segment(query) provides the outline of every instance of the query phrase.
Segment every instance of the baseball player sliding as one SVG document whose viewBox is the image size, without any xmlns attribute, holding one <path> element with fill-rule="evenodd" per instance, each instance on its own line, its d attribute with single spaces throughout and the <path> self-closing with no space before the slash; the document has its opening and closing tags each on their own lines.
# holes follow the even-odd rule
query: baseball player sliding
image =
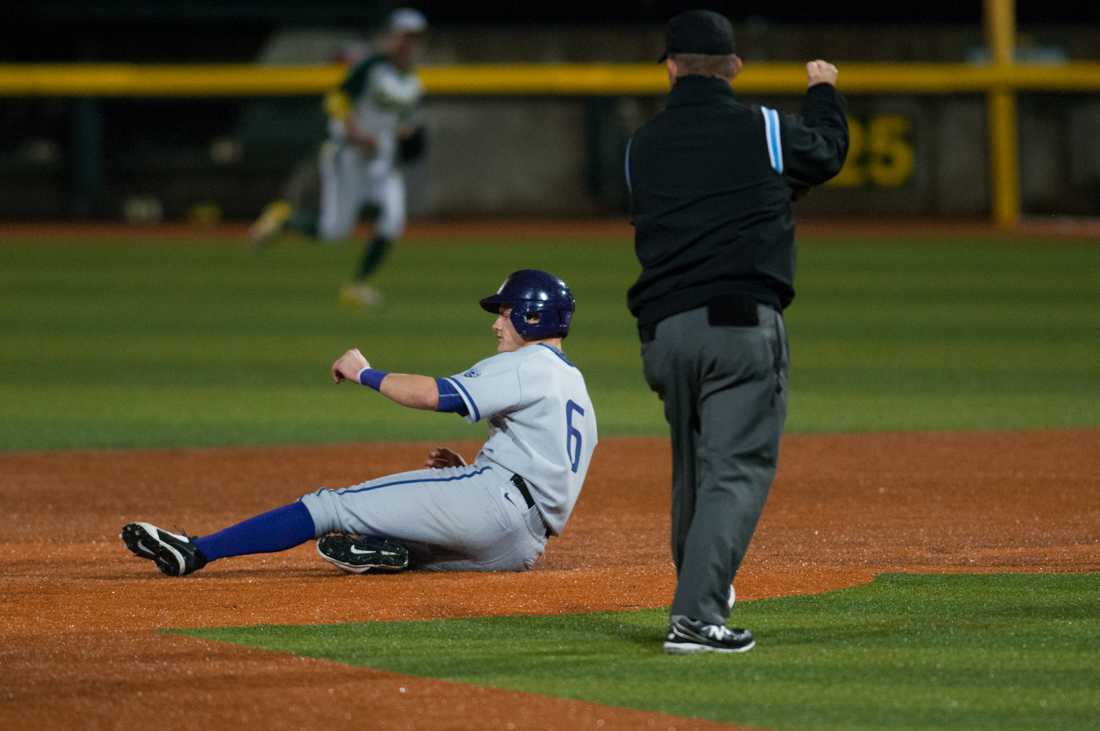
<svg viewBox="0 0 1100 731">
<path fill-rule="evenodd" d="M 390 15 L 382 41 L 382 52 L 368 56 L 353 66 L 339 88 L 326 95 L 325 106 L 329 119 L 329 138 L 320 149 L 318 164 L 321 185 L 319 215 L 309 212 L 310 206 L 284 199 L 269 204 L 250 230 L 250 237 L 258 247 L 290 228 L 325 241 L 343 240 L 352 234 L 364 204 L 372 204 L 380 210 L 373 236 L 368 240 L 352 282 L 341 289 L 341 300 L 348 304 L 369 305 L 380 303 L 382 295 L 366 281 L 377 270 L 393 243 L 403 232 L 406 220 L 405 186 L 399 163 L 413 161 L 421 155 L 426 143 L 425 127 L 416 124 L 413 118 L 422 96 L 422 86 L 415 69 L 416 58 L 427 23 L 421 12 L 403 7 Z"/>
<path fill-rule="evenodd" d="M 409 408 L 457 413 L 470 422 L 486 420 L 490 435 L 471 465 L 450 449 L 440 448 L 430 451 L 426 469 L 391 475 L 341 489 L 319 489 L 294 502 L 206 536 L 194 537 L 171 533 L 146 522 L 124 525 L 120 538 L 137 557 L 154 561 L 162 572 L 174 577 L 189 574 L 216 560 L 233 556 L 286 550 L 316 537 L 319 555 L 345 571 L 399 570 L 411 565 L 436 570 L 530 570 L 542 554 L 549 536 L 561 534 L 580 493 L 597 440 L 596 416 L 581 373 L 561 351 L 576 305 L 566 283 L 544 271 L 522 270 L 511 274 L 496 293 L 479 301 L 483 309 L 496 315 L 491 328 L 497 340 L 497 353 L 455 376 L 440 378 L 375 370 L 357 349 L 346 351 L 331 367 L 333 382 L 356 381 Z"/>
</svg>

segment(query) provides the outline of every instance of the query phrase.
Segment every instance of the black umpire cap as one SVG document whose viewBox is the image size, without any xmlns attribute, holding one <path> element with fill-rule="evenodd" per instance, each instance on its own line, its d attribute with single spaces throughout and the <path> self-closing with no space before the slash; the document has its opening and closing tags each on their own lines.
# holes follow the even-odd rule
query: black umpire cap
<svg viewBox="0 0 1100 731">
<path fill-rule="evenodd" d="M 693 10 L 681 13 L 673 17 L 668 23 L 666 33 L 666 51 L 657 61 L 662 63 L 669 55 L 678 54 L 727 55 L 734 53 L 734 35 L 731 23 L 724 15 L 708 10 Z"/>
</svg>

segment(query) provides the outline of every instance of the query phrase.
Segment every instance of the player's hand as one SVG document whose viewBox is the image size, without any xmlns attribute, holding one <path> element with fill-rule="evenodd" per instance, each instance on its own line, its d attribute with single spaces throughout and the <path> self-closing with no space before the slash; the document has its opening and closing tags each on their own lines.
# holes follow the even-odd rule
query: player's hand
<svg viewBox="0 0 1100 731">
<path fill-rule="evenodd" d="M 815 60 L 807 63 L 808 86 L 811 87 L 820 83 L 826 83 L 835 86 L 837 81 L 838 71 L 836 66 L 823 60 Z"/>
<path fill-rule="evenodd" d="M 377 153 L 378 143 L 376 138 L 358 127 L 353 118 L 350 118 L 345 121 L 345 134 L 349 142 L 357 146 L 366 158 L 371 158 Z"/>
<path fill-rule="evenodd" d="M 439 469 L 450 467 L 458 467 L 465 466 L 466 462 L 461 455 L 447 448 L 440 447 L 429 451 L 428 457 L 425 463 L 426 468 Z"/>
<path fill-rule="evenodd" d="M 331 375 L 334 383 L 338 384 L 345 380 L 355 381 L 362 369 L 370 367 L 370 364 L 358 349 L 353 348 L 347 351 L 334 362 L 331 368 Z"/>
<path fill-rule="evenodd" d="M 359 131 L 353 131 L 349 136 L 350 141 L 357 146 L 365 157 L 370 158 L 376 155 L 378 147 L 377 139 L 373 136 Z"/>
</svg>

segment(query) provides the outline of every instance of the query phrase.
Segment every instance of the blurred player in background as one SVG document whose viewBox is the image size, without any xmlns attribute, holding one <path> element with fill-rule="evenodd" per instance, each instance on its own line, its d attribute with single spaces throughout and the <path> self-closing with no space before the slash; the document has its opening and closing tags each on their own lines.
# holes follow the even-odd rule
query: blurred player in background
<svg viewBox="0 0 1100 731">
<path fill-rule="evenodd" d="M 416 10 L 401 7 L 390 14 L 378 53 L 370 54 L 352 66 L 342 84 L 324 98 L 329 121 L 329 138 L 322 146 L 316 162 L 320 179 L 319 206 L 313 206 L 301 192 L 269 204 L 250 230 L 250 237 L 258 248 L 288 229 L 326 241 L 342 240 L 352 235 L 363 207 L 370 204 L 378 211 L 373 233 L 368 239 L 352 282 L 341 289 L 341 302 L 363 306 L 380 303 L 382 295 L 366 281 L 377 270 L 395 240 L 402 235 L 406 221 L 406 191 L 400 165 L 420 158 L 426 143 L 426 130 L 414 117 L 422 95 L 422 85 L 416 73 L 416 63 L 427 27 L 426 18 Z"/>
</svg>

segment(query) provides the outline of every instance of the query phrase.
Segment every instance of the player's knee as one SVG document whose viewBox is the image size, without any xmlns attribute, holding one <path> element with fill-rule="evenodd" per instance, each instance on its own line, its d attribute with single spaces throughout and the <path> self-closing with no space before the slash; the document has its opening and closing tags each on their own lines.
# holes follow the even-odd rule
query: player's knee
<svg viewBox="0 0 1100 731">
<path fill-rule="evenodd" d="M 383 217 L 378 223 L 376 230 L 377 234 L 391 240 L 395 240 L 401 237 L 404 231 L 405 225 L 405 220 L 403 217 L 390 219 Z"/>
<path fill-rule="evenodd" d="M 494 567 L 495 571 L 518 572 L 526 572 L 532 570 L 542 553 L 535 556 L 527 556 L 515 557 Z"/>
<path fill-rule="evenodd" d="M 515 570 L 519 571 L 528 571 L 533 570 L 536 564 L 543 554 L 543 550 L 539 549 L 538 551 L 529 554 L 523 558 L 521 566 Z"/>
<path fill-rule="evenodd" d="M 495 559 L 484 564 L 484 570 L 507 572 L 525 572 L 533 569 L 543 553 L 543 548 L 530 546 L 509 552 L 507 555 Z"/>
<path fill-rule="evenodd" d="M 339 508 L 337 496 L 334 490 L 323 488 L 303 496 L 300 500 L 309 513 L 315 528 L 315 535 L 320 536 L 338 529 L 339 523 Z"/>
<path fill-rule="evenodd" d="M 345 238 L 349 236 L 353 227 L 338 221 L 327 221 L 323 219 L 319 222 L 318 231 L 318 238 L 325 241 L 333 241 Z"/>
</svg>

